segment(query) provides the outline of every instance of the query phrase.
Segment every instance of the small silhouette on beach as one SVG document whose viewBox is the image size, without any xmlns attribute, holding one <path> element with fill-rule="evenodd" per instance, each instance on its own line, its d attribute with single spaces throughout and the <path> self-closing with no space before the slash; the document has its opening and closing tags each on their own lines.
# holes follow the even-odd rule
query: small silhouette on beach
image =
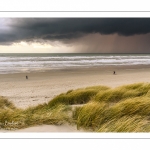
<svg viewBox="0 0 150 150">
<path fill-rule="evenodd" d="M 28 76 L 26 76 L 26 79 L 28 79 Z"/>
<path fill-rule="evenodd" d="M 114 70 L 113 72 L 114 76 L 116 73 Z"/>
</svg>

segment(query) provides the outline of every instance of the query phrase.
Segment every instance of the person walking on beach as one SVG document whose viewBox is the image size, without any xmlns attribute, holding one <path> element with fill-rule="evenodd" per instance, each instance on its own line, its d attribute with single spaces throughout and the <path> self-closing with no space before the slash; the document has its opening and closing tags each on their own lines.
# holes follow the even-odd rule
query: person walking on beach
<svg viewBox="0 0 150 150">
<path fill-rule="evenodd" d="M 113 74 L 115 75 L 116 73 L 114 70 Z"/>
<path fill-rule="evenodd" d="M 28 76 L 26 76 L 26 79 L 28 79 Z"/>
</svg>

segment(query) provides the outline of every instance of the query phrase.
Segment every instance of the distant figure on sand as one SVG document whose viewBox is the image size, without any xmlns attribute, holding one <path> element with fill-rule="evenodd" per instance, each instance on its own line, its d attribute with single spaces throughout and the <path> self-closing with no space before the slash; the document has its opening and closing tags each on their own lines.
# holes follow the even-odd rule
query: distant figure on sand
<svg viewBox="0 0 150 150">
<path fill-rule="evenodd" d="M 113 74 L 115 75 L 116 74 L 114 70 Z"/>
<path fill-rule="evenodd" d="M 28 79 L 28 76 L 26 76 L 26 79 Z"/>
</svg>

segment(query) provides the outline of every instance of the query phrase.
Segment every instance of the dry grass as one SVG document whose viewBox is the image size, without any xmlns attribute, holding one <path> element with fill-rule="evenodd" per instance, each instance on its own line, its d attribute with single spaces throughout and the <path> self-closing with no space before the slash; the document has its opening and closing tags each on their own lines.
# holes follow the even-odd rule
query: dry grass
<svg viewBox="0 0 150 150">
<path fill-rule="evenodd" d="M 90 101 L 92 97 L 96 95 L 98 92 L 107 90 L 108 88 L 109 90 L 109 87 L 103 86 L 95 86 L 91 87 L 88 87 L 84 89 L 79 89 L 72 91 L 74 90 L 70 90 L 66 93 L 63 93 L 57 96 L 48 103 L 49 107 L 52 107 L 60 104 L 69 105 L 80 104 L 84 104 Z"/>
<path fill-rule="evenodd" d="M 133 117 L 127 116 L 123 116 L 125 117 L 122 117 L 118 119 L 113 119 L 109 121 L 101 126 L 100 127 L 98 130 L 98 132 L 146 132 L 150 130 L 150 124 L 148 120 L 146 119 L 148 118 L 144 118 L 140 116 L 131 116 Z"/>
<path fill-rule="evenodd" d="M 85 128 L 89 130 L 101 132 L 149 132 L 150 130 L 150 121 L 149 123 L 150 116 L 149 118 L 150 112 L 150 95 L 149 97 L 150 84 L 144 83 L 137 83 L 139 84 L 135 84 L 118 87 L 114 89 L 109 89 L 105 91 L 102 91 L 98 92 L 91 102 L 88 103 L 84 106 L 80 108 L 76 108 L 76 109 L 73 114 L 73 117 L 76 121 L 78 128 Z"/>
<path fill-rule="evenodd" d="M 47 124 L 53 124 L 58 125 L 62 124 L 66 122 L 71 122 L 70 120 L 69 111 L 71 111 L 72 110 L 68 107 L 70 106 L 62 105 L 57 105 L 56 107 L 50 108 L 49 108 L 47 104 L 39 105 L 35 107 L 30 107 L 24 110 L 22 109 L 18 109 L 14 107 L 11 107 L 14 105 L 5 102 L 9 102 L 8 101 L 4 99 L 0 99 L 0 103 L 2 104 L 3 102 L 3 107 L 4 108 L 0 109 L 0 128 L 11 130 L 23 128 L 36 125 Z M 5 105 L 5 104 L 8 106 L 7 108 Z M 11 109 L 12 108 L 14 109 Z"/>
<path fill-rule="evenodd" d="M 97 132 L 150 132 L 150 84 L 146 83 L 136 83 L 138 84 L 127 85 L 111 89 L 108 87 L 102 86 L 88 87 L 84 89 L 70 90 L 57 96 L 46 104 L 39 105 L 35 107 L 31 107 L 24 110 L 16 108 L 13 104 L 3 97 L 0 97 L 0 127 L 3 128 L 9 127 L 18 128 L 23 128 L 36 125 L 45 124 L 62 124 L 67 122 L 76 124 L 78 129 L 81 128 L 92 131 Z M 85 105 L 72 109 L 71 105 L 79 105 L 83 104 Z M 18 124 L 8 124 L 8 122 L 18 122 Z"/>
</svg>

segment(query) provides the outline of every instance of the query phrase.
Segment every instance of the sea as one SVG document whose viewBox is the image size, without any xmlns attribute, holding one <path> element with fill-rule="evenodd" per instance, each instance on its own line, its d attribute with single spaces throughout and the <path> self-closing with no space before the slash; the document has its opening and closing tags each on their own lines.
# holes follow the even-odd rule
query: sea
<svg viewBox="0 0 150 150">
<path fill-rule="evenodd" d="M 60 69 L 81 68 L 86 68 L 102 66 L 111 66 L 132 65 L 150 65 L 150 54 L 114 54 L 86 53 L 1 53 L 0 56 L 0 74 L 19 73 L 40 72 L 48 71 L 49 70 Z"/>
</svg>

